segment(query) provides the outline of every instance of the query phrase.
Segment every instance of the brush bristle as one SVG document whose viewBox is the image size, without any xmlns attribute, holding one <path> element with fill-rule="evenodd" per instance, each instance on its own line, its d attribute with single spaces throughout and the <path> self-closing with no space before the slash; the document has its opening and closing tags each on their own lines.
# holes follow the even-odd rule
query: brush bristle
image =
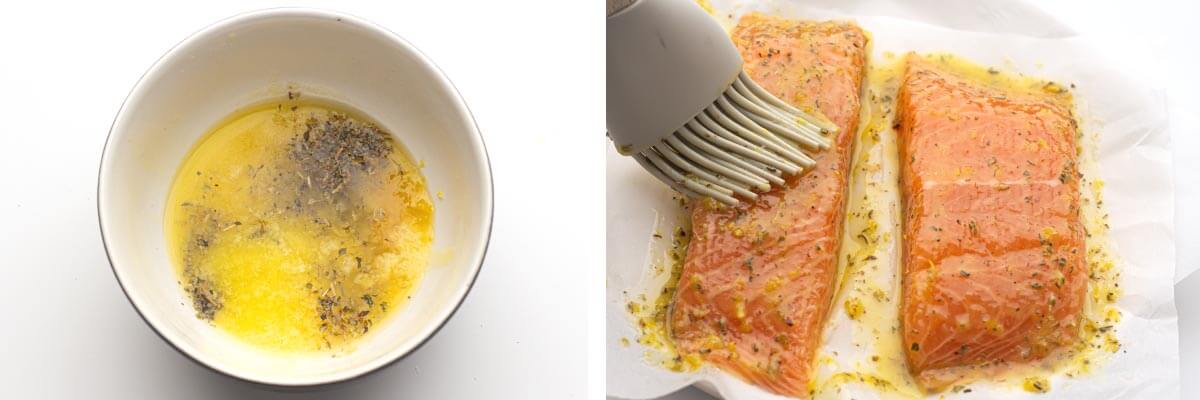
<svg viewBox="0 0 1200 400">
<path fill-rule="evenodd" d="M 828 148 L 831 144 L 826 135 L 836 131 L 836 127 L 823 117 L 807 114 L 774 97 L 759 86 L 743 72 L 723 94 L 697 116 L 659 143 L 635 155 L 636 160 L 658 178 L 688 196 L 708 196 L 727 204 L 736 205 L 740 199 L 756 199 L 756 192 L 768 191 L 772 185 L 783 185 L 785 175 L 799 174 L 816 163 L 809 154 Z"/>
</svg>

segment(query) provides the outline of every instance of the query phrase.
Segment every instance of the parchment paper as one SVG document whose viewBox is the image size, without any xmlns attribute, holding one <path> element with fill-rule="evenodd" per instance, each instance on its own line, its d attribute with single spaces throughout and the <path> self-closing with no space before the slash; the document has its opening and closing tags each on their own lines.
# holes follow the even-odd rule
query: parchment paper
<svg viewBox="0 0 1200 400">
<path fill-rule="evenodd" d="M 798 4 L 781 1 L 752 2 L 712 1 L 714 13 L 730 25 L 743 13 L 755 11 L 795 18 L 853 20 L 872 34 L 874 60 L 880 60 L 883 52 L 951 52 L 980 64 L 1077 85 L 1073 90 L 1084 131 L 1098 134 L 1098 171 L 1084 171 L 1105 179 L 1104 208 L 1109 214 L 1111 247 L 1121 267 L 1124 293 L 1117 304 L 1125 317 L 1114 327 L 1123 347 L 1092 373 L 1072 378 L 1053 376 L 1051 393 L 1039 395 L 985 382 L 972 384 L 972 393 L 942 393 L 928 398 L 1065 398 L 1072 399 L 1179 398 L 1178 334 L 1173 296 L 1175 269 L 1174 192 L 1165 100 L 1161 91 L 1124 77 L 1088 48 L 1091 44 L 1034 7 L 1020 2 L 951 2 L 805 1 Z M 640 334 L 624 304 L 638 293 L 656 294 L 667 277 L 649 268 L 663 258 L 670 241 L 654 240 L 655 232 L 669 232 L 685 218 L 672 192 L 641 169 L 633 160 L 619 155 L 609 145 L 607 163 L 607 393 L 612 396 L 633 399 L 656 398 L 691 384 L 727 399 L 780 399 L 711 367 L 679 374 L 647 362 L 647 350 L 634 340 Z M 845 337 L 848 322 L 835 311 L 825 329 L 822 354 L 838 353 L 838 364 L 858 356 Z M 879 398 L 879 394 L 864 385 L 848 384 L 834 397 Z"/>
</svg>

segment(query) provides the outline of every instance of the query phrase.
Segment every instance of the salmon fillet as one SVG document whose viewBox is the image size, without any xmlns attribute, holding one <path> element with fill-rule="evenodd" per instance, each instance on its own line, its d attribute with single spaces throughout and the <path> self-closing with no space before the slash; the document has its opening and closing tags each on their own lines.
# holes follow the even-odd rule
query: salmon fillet
<svg viewBox="0 0 1200 400">
<path fill-rule="evenodd" d="M 831 148 L 816 155 L 814 170 L 789 178 L 783 188 L 775 188 L 754 201 L 735 207 L 722 206 L 709 198 L 692 206 L 693 237 L 687 252 L 671 315 L 671 331 L 681 352 L 700 355 L 706 361 L 774 393 L 807 398 L 810 372 L 836 285 L 837 261 L 852 146 L 860 109 L 860 89 L 864 73 L 866 36 L 860 28 L 850 23 L 796 21 L 751 14 L 741 19 L 731 35 L 743 55 L 745 72 L 769 91 L 798 107 L 818 110 L 839 127 Z"/>
<path fill-rule="evenodd" d="M 1077 128 L 1069 95 L 1058 91 L 1021 91 L 1000 89 L 959 75 L 935 61 L 910 54 L 898 97 L 903 223 L 903 283 L 901 323 L 909 369 L 924 388 L 935 391 L 959 381 L 1002 371 L 1012 365 L 1041 359 L 1078 339 L 1088 277 L 1085 262 L 1084 232 L 1079 215 L 1080 196 L 1076 166 Z"/>
</svg>

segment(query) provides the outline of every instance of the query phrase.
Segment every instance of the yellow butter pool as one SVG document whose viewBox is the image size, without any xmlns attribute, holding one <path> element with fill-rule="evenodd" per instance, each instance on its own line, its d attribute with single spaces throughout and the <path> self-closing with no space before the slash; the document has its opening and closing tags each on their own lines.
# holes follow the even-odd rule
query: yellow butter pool
<svg viewBox="0 0 1200 400">
<path fill-rule="evenodd" d="M 344 108 L 325 103 L 292 99 L 255 107 L 227 118 L 198 142 L 180 166 L 169 193 L 165 219 L 167 242 L 180 284 L 200 318 L 246 342 L 265 349 L 294 352 L 351 351 L 355 340 L 364 336 L 403 305 L 418 285 L 428 263 L 432 238 L 433 205 L 419 166 L 389 133 Z"/>
</svg>

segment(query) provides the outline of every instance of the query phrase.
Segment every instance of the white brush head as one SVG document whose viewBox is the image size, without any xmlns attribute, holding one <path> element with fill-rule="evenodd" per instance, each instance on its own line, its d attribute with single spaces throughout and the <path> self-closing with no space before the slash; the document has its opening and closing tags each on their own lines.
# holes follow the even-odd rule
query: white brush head
<svg viewBox="0 0 1200 400">
<path fill-rule="evenodd" d="M 685 194 L 708 196 L 728 204 L 737 204 L 737 196 L 753 200 L 756 191 L 767 191 L 772 184 L 783 184 L 783 174 L 796 174 L 813 165 L 813 159 L 804 152 L 815 152 L 829 147 L 828 135 L 837 128 L 822 117 L 805 113 L 774 97 L 741 71 L 742 59 L 723 28 L 691 0 L 639 0 L 630 5 L 609 8 L 618 10 L 607 19 L 607 123 L 609 136 L 622 154 L 631 155 L 652 174 Z"/>
</svg>

